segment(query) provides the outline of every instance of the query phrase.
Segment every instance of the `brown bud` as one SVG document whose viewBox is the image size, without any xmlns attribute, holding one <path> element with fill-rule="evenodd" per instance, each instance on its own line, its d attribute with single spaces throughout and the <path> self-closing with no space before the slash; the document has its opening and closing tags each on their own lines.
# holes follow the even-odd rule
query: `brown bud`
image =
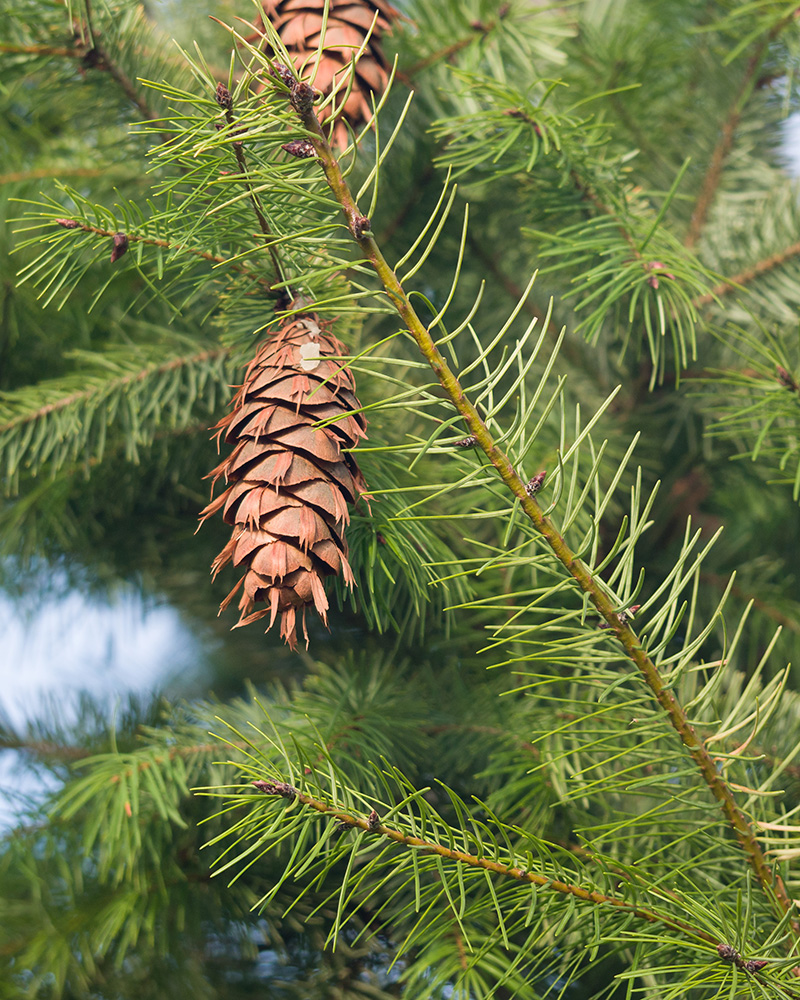
<svg viewBox="0 0 800 1000">
<path fill-rule="evenodd" d="M 80 224 L 76 221 L 71 219 L 56 219 L 56 223 L 65 228 L 70 230 L 79 228 Z"/>
<path fill-rule="evenodd" d="M 293 108 L 301 115 L 310 111 L 313 106 L 315 98 L 315 90 L 305 82 L 293 81 L 291 87 L 291 94 L 290 98 Z"/>
<path fill-rule="evenodd" d="M 279 796 L 290 799 L 296 798 L 299 793 L 295 787 L 287 783 L 281 782 L 274 782 L 262 780 L 252 781 L 252 786 L 265 794 L 270 795 Z"/>
<path fill-rule="evenodd" d="M 113 246 L 110 258 L 110 262 L 114 263 L 120 259 L 128 250 L 129 242 L 127 235 L 124 233 L 120 232 L 113 235 Z"/>
<path fill-rule="evenodd" d="M 546 471 L 541 471 L 534 476 L 533 476 L 525 486 L 525 490 L 529 497 L 533 497 L 541 488 L 545 480 L 546 475 Z"/>
<path fill-rule="evenodd" d="M 725 943 L 719 943 L 717 946 L 717 951 L 721 960 L 732 964 L 739 964 L 741 961 L 741 957 L 734 947 Z"/>
<path fill-rule="evenodd" d="M 777 380 L 783 387 L 795 392 L 800 392 L 800 386 L 798 383 L 788 370 L 782 366 L 777 366 L 776 372 Z"/>
<path fill-rule="evenodd" d="M 369 832 L 375 833 L 379 832 L 381 824 L 380 823 L 380 819 L 377 812 L 373 809 L 370 813 L 367 820 L 368 828 Z"/>
<path fill-rule="evenodd" d="M 476 446 L 478 443 L 477 437 L 471 435 L 453 443 L 455 447 L 464 448 L 468 448 Z"/>
<path fill-rule="evenodd" d="M 675 275 L 666 271 L 664 262 L 657 260 L 644 263 L 644 271 L 656 272 L 666 279 L 675 280 Z M 647 279 L 648 284 L 656 290 L 659 286 L 659 279 L 656 274 L 650 274 Z"/>
<path fill-rule="evenodd" d="M 365 233 L 371 231 L 371 223 L 369 218 L 365 216 L 357 216 L 353 222 L 353 233 L 356 239 L 361 240 Z"/>
<path fill-rule="evenodd" d="M 316 153 L 312 142 L 308 140 L 303 139 L 292 141 L 281 146 L 282 149 L 291 155 L 300 158 L 309 158 L 314 157 Z"/>
<path fill-rule="evenodd" d="M 271 75 L 282 82 L 285 86 L 291 89 L 295 82 L 295 77 L 291 70 L 284 64 L 277 62 L 272 65 L 271 71 Z"/>
<path fill-rule="evenodd" d="M 762 970 L 769 963 L 764 960 L 749 960 L 744 963 L 744 968 L 747 972 L 756 973 Z"/>
<path fill-rule="evenodd" d="M 220 107 L 226 110 L 231 110 L 233 106 L 232 97 L 230 91 L 223 83 L 218 83 L 215 94 L 215 98 Z"/>
</svg>

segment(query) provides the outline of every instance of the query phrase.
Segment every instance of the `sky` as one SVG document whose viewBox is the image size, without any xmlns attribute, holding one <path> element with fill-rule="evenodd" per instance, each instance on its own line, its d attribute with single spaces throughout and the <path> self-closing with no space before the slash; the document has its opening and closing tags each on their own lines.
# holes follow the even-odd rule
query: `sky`
<svg viewBox="0 0 800 1000">
<path fill-rule="evenodd" d="M 115 704 L 129 692 L 147 693 L 172 686 L 186 687 L 185 680 L 197 677 L 203 670 L 202 648 L 175 610 L 167 604 L 146 603 L 134 587 L 121 587 L 106 601 L 87 596 L 74 589 L 48 594 L 34 606 L 0 593 L 0 716 L 17 728 L 24 727 L 26 720 L 39 716 L 49 699 L 54 701 L 66 721 L 73 719 L 76 694 L 84 689 L 107 704 L 110 717 Z M 11 821 L 16 794 L 31 791 L 30 779 L 15 766 L 15 751 L 0 752 L 0 829 Z"/>
</svg>

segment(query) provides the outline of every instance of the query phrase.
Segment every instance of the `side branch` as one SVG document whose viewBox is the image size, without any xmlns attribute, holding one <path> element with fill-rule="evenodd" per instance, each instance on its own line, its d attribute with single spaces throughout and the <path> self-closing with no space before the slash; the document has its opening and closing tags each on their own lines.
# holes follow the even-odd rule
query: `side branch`
<svg viewBox="0 0 800 1000">
<path fill-rule="evenodd" d="M 73 47 L 41 45 L 20 45 L 0 42 L 0 53 L 27 55 L 39 57 L 51 57 L 75 59 L 86 69 L 95 69 L 106 72 L 111 76 L 125 95 L 134 105 L 144 120 L 154 120 L 157 116 L 143 98 L 132 82 L 117 65 L 106 50 L 98 44 L 88 49 L 77 44 Z"/>
<path fill-rule="evenodd" d="M 252 186 L 241 141 L 233 141 L 233 149 L 243 184 L 247 192 L 262 233 L 268 241 L 273 241 L 273 235 L 264 213 L 263 208 Z M 215 96 L 217 102 L 223 110 L 228 125 L 232 126 L 235 121 L 232 97 L 227 87 L 220 83 L 217 87 Z M 274 246 L 268 243 L 267 247 L 277 281 L 284 280 L 283 270 Z"/>
<path fill-rule="evenodd" d="M 765 56 L 769 43 L 790 23 L 794 21 L 794 11 L 776 24 L 761 41 L 749 60 L 738 90 L 723 124 L 692 214 L 685 244 L 690 249 L 694 247 L 704 227 L 719 185 L 724 166 L 731 149 L 735 132 L 746 104 L 757 81 L 758 71 Z"/>
<path fill-rule="evenodd" d="M 593 578 L 585 564 L 574 554 L 549 517 L 545 516 L 507 456 L 495 443 L 485 423 L 436 345 L 434 339 L 415 311 L 397 276 L 389 266 L 372 235 L 369 219 L 361 214 L 313 110 L 313 90 L 302 82 L 292 88 L 292 103 L 311 139 L 330 188 L 341 207 L 351 233 L 366 260 L 372 265 L 397 312 L 480 448 L 539 533 L 582 591 L 586 594 L 637 669 L 693 759 L 703 779 L 720 805 L 761 886 L 782 914 L 794 912 L 794 905 L 781 879 L 774 874 L 748 818 L 738 806 L 731 790 L 671 689 L 666 685 L 624 615 L 617 614 L 613 603 Z M 800 939 L 800 924 L 792 920 L 794 936 Z"/>
<path fill-rule="evenodd" d="M 716 946 L 718 942 L 707 931 L 653 909 L 639 906 L 618 897 L 586 889 L 578 885 L 455 849 L 436 842 L 405 834 L 400 830 L 382 824 L 374 811 L 366 818 L 355 816 L 334 805 L 329 804 L 305 794 L 283 782 L 255 781 L 252 786 L 267 795 L 279 796 L 294 801 L 337 820 L 345 829 L 356 828 L 424 854 L 436 855 L 446 860 L 458 862 L 474 869 L 480 869 L 520 882 L 547 888 L 557 893 L 573 897 L 582 901 L 615 908 L 641 920 L 677 931 L 695 942 L 699 941 Z"/>
<path fill-rule="evenodd" d="M 478 41 L 487 39 L 492 32 L 496 30 L 500 23 L 510 13 L 510 4 L 503 3 L 500 8 L 497 18 L 487 23 L 477 20 L 470 25 L 471 34 L 455 41 L 425 57 L 404 71 L 400 75 L 409 81 L 417 74 L 431 66 L 441 62 L 448 62 L 459 52 Z"/>
<path fill-rule="evenodd" d="M 227 264 L 230 268 L 262 286 L 273 298 L 275 293 L 270 282 L 257 276 L 253 272 L 239 264 L 231 261 L 224 257 L 177 243 L 171 243 L 162 239 L 126 233 L 128 243 L 139 243 L 163 248 L 168 250 L 179 251 L 216 264 Z M 63 218 L 54 220 L 59 225 L 69 230 L 77 229 L 88 233 L 92 233 L 112 239 L 118 234 L 112 231 L 89 225 L 74 219 Z"/>
<path fill-rule="evenodd" d="M 84 0 L 85 4 L 86 24 L 91 47 L 82 58 L 82 66 L 93 67 L 106 71 L 112 77 L 129 100 L 134 104 L 141 115 L 146 120 L 151 120 L 157 117 L 138 91 L 130 79 L 111 57 L 109 53 L 99 42 L 99 35 L 93 23 L 91 0 Z"/>
<path fill-rule="evenodd" d="M 173 358 L 160 365 L 150 365 L 137 372 L 126 374 L 113 381 L 113 387 L 117 390 L 144 380 L 154 375 L 162 374 L 192 364 L 198 364 L 230 355 L 231 348 L 221 348 Z M 14 417 L 0 425 L 0 434 L 10 431 L 42 419 L 52 414 L 88 400 L 97 395 L 97 388 L 91 387 L 68 395 L 43 405 L 32 411 L 26 412 Z M 109 385 L 103 385 L 103 391 L 107 391 Z"/>
<path fill-rule="evenodd" d="M 716 286 L 708 293 L 693 300 L 693 305 L 700 307 L 710 304 L 715 298 L 741 288 L 760 276 L 783 264 L 792 258 L 800 254 L 800 240 L 781 250 L 774 253 Z"/>
</svg>

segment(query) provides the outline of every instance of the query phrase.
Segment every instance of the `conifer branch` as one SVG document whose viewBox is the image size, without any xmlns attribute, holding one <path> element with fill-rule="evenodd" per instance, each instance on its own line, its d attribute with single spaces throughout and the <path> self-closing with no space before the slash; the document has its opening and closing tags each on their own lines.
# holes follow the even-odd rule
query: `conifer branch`
<svg viewBox="0 0 800 1000">
<path fill-rule="evenodd" d="M 485 40 L 509 14 L 511 8 L 509 3 L 503 3 L 499 8 L 497 17 L 486 24 L 479 20 L 470 24 L 471 34 L 447 45 L 422 59 L 403 72 L 402 76 L 410 80 L 416 75 L 425 69 L 442 61 L 448 61 L 459 52 L 473 44 L 477 40 Z"/>
<path fill-rule="evenodd" d="M 84 66 L 96 68 L 107 72 L 123 92 L 134 105 L 145 120 L 152 120 L 158 117 L 141 95 L 134 84 L 110 55 L 106 48 L 99 43 L 99 36 L 94 27 L 92 13 L 91 0 L 84 0 L 87 26 L 91 47 L 89 51 L 83 54 L 81 61 Z"/>
<path fill-rule="evenodd" d="M 0 53 L 13 54 L 19 54 L 37 56 L 51 56 L 82 59 L 84 55 L 73 47 L 55 46 L 37 44 L 27 45 L 8 43 L 0 43 Z"/>
<path fill-rule="evenodd" d="M 129 767 L 122 772 L 113 775 L 109 780 L 113 784 L 128 781 L 136 773 L 140 774 L 149 770 L 154 767 L 159 767 L 177 758 L 189 758 L 215 752 L 218 748 L 217 744 L 202 743 L 188 746 L 171 746 L 163 756 L 157 756 L 139 761 L 134 768 Z M 229 741 L 228 745 L 242 750 L 247 749 L 248 744 L 243 741 Z"/>
<path fill-rule="evenodd" d="M 2 733 L 0 737 L 0 748 L 7 750 L 14 750 L 30 754 L 35 757 L 55 758 L 67 761 L 75 761 L 83 759 L 91 755 L 91 751 L 87 748 L 44 740 L 28 740 L 21 736 L 11 733 Z"/>
<path fill-rule="evenodd" d="M 236 262 L 231 261 L 227 258 L 178 243 L 171 243 L 166 240 L 153 237 L 148 237 L 125 232 L 129 243 L 139 243 L 158 247 L 172 251 L 180 251 L 216 264 L 224 264 L 249 279 L 257 283 L 274 298 L 276 294 L 271 283 L 253 273 L 247 268 Z M 67 229 L 78 229 L 84 232 L 93 233 L 113 240 L 117 232 L 89 225 L 78 220 L 67 218 L 53 220 L 59 225 Z"/>
<path fill-rule="evenodd" d="M 473 854 L 446 846 L 437 842 L 406 834 L 398 829 L 382 824 L 374 811 L 366 818 L 349 813 L 344 808 L 321 801 L 283 782 L 259 780 L 252 782 L 253 787 L 266 795 L 277 796 L 296 802 L 338 821 L 344 829 L 357 828 L 367 833 L 384 838 L 418 853 L 436 855 L 446 860 L 457 862 L 474 869 L 482 869 L 505 878 L 546 888 L 563 895 L 596 905 L 611 907 L 651 924 L 657 924 L 678 932 L 695 942 L 717 945 L 716 939 L 705 930 L 653 909 L 636 905 L 618 897 L 587 889 L 582 886 Z"/>
<path fill-rule="evenodd" d="M 263 208 L 251 182 L 242 142 L 234 141 L 232 146 L 244 187 L 246 189 L 260 228 L 267 240 L 272 241 L 274 237 L 263 210 Z M 233 113 L 233 101 L 229 89 L 221 82 L 217 87 L 215 96 L 218 104 L 222 107 L 228 125 L 233 126 L 236 120 Z M 267 247 L 277 281 L 285 280 L 283 269 L 275 247 L 269 241 Z"/>
<path fill-rule="evenodd" d="M 428 329 L 419 318 L 397 276 L 387 262 L 371 233 L 370 219 L 362 215 L 313 109 L 314 91 L 305 83 L 295 83 L 291 92 L 291 102 L 310 138 L 330 189 L 342 210 L 349 230 L 365 258 L 373 267 L 394 307 L 473 437 L 501 479 L 559 561 L 586 595 L 639 672 L 694 761 L 702 778 L 721 807 L 762 888 L 782 915 L 793 913 L 795 908 L 782 879 L 775 873 L 764 853 L 749 819 L 737 804 L 735 797 L 670 686 L 665 683 L 624 614 L 617 613 L 612 601 L 595 581 L 585 564 L 574 553 L 534 497 L 528 494 L 525 484 L 508 457 L 497 445 L 484 421 L 435 343 Z M 794 937 L 800 941 L 800 923 L 792 919 L 791 926 Z"/>
<path fill-rule="evenodd" d="M 108 176 L 109 168 L 88 168 L 74 167 L 67 164 L 57 169 L 50 167 L 12 172 L 0 175 L 0 185 L 32 181 L 47 178 L 52 178 L 55 174 L 74 177 L 89 177 Z"/>
<path fill-rule="evenodd" d="M 745 105 L 758 81 L 759 71 L 770 42 L 790 23 L 796 18 L 794 11 L 777 23 L 761 41 L 749 59 L 737 92 L 724 121 L 691 216 L 689 228 L 685 240 L 686 247 L 690 249 L 695 246 L 704 228 L 720 182 L 725 163 L 732 147 L 734 135 L 740 121 Z"/>
<path fill-rule="evenodd" d="M 785 263 L 792 258 L 800 254 L 800 240 L 766 257 L 727 280 L 719 284 L 708 293 L 693 300 L 693 304 L 697 307 L 708 305 L 718 297 L 740 289 L 762 275 Z"/>
<path fill-rule="evenodd" d="M 113 382 L 114 389 L 118 390 L 149 378 L 187 366 L 224 358 L 231 354 L 232 348 L 223 347 L 211 350 L 207 350 L 190 355 L 173 358 L 159 365 L 147 365 L 139 371 L 121 376 Z M 75 392 L 30 411 L 15 416 L 0 425 L 0 434 L 13 430 L 25 425 L 42 419 L 54 413 L 91 399 L 97 395 L 97 388 L 93 386 L 84 390 Z"/>
</svg>

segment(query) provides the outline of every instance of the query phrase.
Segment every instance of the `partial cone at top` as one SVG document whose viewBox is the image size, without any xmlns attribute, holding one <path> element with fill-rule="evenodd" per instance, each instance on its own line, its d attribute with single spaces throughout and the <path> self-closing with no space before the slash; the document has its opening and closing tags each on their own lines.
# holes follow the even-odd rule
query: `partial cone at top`
<svg viewBox="0 0 800 1000">
<path fill-rule="evenodd" d="M 305 636 L 305 609 L 312 605 L 327 624 L 328 604 L 323 579 L 340 573 L 348 585 L 354 585 L 344 533 L 349 517 L 348 505 L 365 493 L 365 485 L 355 460 L 341 449 L 352 449 L 366 434 L 366 423 L 360 411 L 352 375 L 340 360 L 346 351 L 340 341 L 322 329 L 318 317 L 309 314 L 289 318 L 276 334 L 260 346 L 232 403 L 232 411 L 217 424 L 217 438 L 235 447 L 210 475 L 214 482 L 223 477 L 228 487 L 201 512 L 202 521 L 219 511 L 233 528 L 232 537 L 211 565 L 214 576 L 230 561 L 244 573 L 222 604 L 221 611 L 239 594 L 240 626 L 269 616 L 269 628 L 279 616 L 282 635 L 293 649 L 297 640 L 297 614 L 300 610 Z"/>
<path fill-rule="evenodd" d="M 355 130 L 372 118 L 371 92 L 380 97 L 388 82 L 389 68 L 380 42 L 400 14 L 385 0 L 330 0 L 322 55 L 314 80 L 307 81 L 327 96 L 335 84 L 347 79 L 352 70 L 351 62 L 367 39 L 366 47 L 355 65 L 350 93 L 347 81 L 338 92 L 335 105 L 342 106 L 342 116 Z M 306 78 L 313 68 L 323 27 L 324 0 L 262 0 L 263 17 L 256 27 L 263 31 L 263 19 L 269 20 L 285 45 L 301 78 Z M 342 121 L 338 120 L 334 128 L 333 141 L 342 148 L 348 141 L 348 132 Z M 259 35 L 247 39 L 257 44 Z"/>
</svg>

